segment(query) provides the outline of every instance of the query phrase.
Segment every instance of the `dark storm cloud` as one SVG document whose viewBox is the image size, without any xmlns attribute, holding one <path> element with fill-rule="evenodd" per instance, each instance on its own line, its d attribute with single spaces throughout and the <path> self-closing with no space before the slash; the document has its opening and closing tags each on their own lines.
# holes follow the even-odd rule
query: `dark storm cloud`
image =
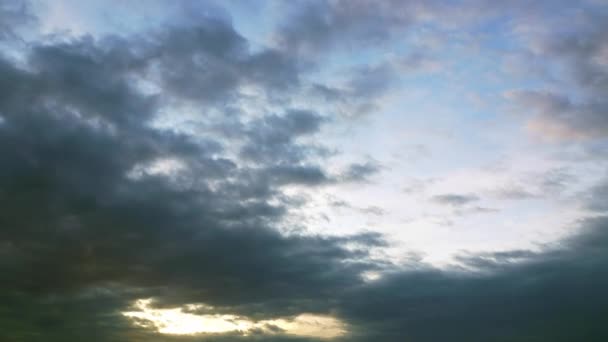
<svg viewBox="0 0 608 342">
<path fill-rule="evenodd" d="M 159 305 L 204 302 L 231 313 L 245 314 L 260 318 L 330 310 L 331 301 L 320 301 L 361 282 L 360 273 L 376 267 L 367 259 L 367 249 L 383 244 L 377 236 L 327 237 L 285 236 L 274 229 L 288 208 L 288 202 L 274 200 L 280 185 L 293 183 L 311 185 L 326 181 L 325 170 L 299 160 L 298 165 L 270 162 L 270 156 L 257 158 L 253 169 L 225 155 L 222 141 L 154 129 L 150 124 L 169 96 L 208 100 L 229 99 L 238 82 L 231 76 L 193 66 L 187 72 L 178 65 L 201 54 L 215 63 L 246 63 L 248 71 L 262 70 L 257 74 L 246 74 L 247 81 L 264 82 L 264 86 L 280 85 L 264 70 L 266 63 L 276 63 L 271 51 L 243 57 L 241 47 L 245 43 L 226 24 L 209 21 L 189 30 L 165 31 L 171 39 L 155 41 L 153 47 L 120 37 L 99 41 L 90 38 L 33 45 L 26 53 L 26 64 L 20 67 L 1 59 L 0 105 L 3 121 L 0 127 L 0 177 L 1 275 L 4 300 L 0 318 L 4 340 L 39 340 L 78 341 L 94 337 L 100 341 L 152 340 L 148 332 L 133 327 L 118 314 L 135 298 L 157 297 Z M 295 145 L 294 138 L 316 132 L 324 119 L 312 112 L 292 110 L 284 115 L 268 115 L 252 122 L 240 121 L 245 141 L 253 142 L 260 151 L 288 160 L 291 152 L 309 153 L 305 144 Z M 169 92 L 145 96 L 131 80 L 153 67 L 161 74 L 161 85 Z M 182 161 L 186 170 L 173 171 L 171 178 L 145 171 L 131 177 L 133 170 L 167 159 Z M 188 94 L 175 89 L 184 82 L 189 84 Z M 366 248 L 345 248 L 354 243 Z M 150 51 L 167 52 L 156 56 Z M 225 82 L 213 77 L 227 77 Z"/>
<path fill-rule="evenodd" d="M 284 91 L 296 87 L 299 83 L 297 66 L 281 52 L 269 49 L 258 52 L 251 52 L 247 40 L 234 30 L 232 26 L 224 20 L 211 18 L 203 21 L 197 21 L 195 26 L 176 26 L 160 32 L 148 41 L 147 53 L 154 63 L 150 64 L 153 72 L 158 69 L 158 76 L 164 92 L 170 92 L 174 95 L 209 104 L 224 104 L 233 100 L 240 95 L 240 86 L 252 85 L 267 93 Z"/>
<path fill-rule="evenodd" d="M 313 148 L 304 148 L 294 140 L 300 137 L 310 135 L 316 133 L 321 127 L 325 119 L 316 113 L 310 111 L 298 110 L 291 110 L 282 116 L 276 115 L 270 115 L 252 122 L 246 127 L 241 128 L 242 133 L 246 138 L 246 142 L 240 153 L 242 157 L 253 161 L 265 163 L 273 163 L 286 162 L 293 163 L 305 160 L 310 157 L 310 153 L 315 153 L 320 150 Z"/>
<path fill-rule="evenodd" d="M 456 206 L 463 206 L 469 204 L 473 202 L 479 201 L 479 196 L 472 194 L 443 194 L 437 195 L 432 197 L 431 200 L 437 203 L 445 205 Z"/>
<path fill-rule="evenodd" d="M 117 309 L 128 305 L 129 294 L 113 293 L 109 290 L 102 290 L 98 292 L 92 291 L 77 295 L 46 297 L 35 296 L 19 291 L 10 292 L 4 291 L 0 298 L 3 304 L 0 314 L 0 338 L 4 341 L 37 341 L 42 340 L 51 342 L 88 340 L 96 342 L 111 341 L 125 341 L 125 336 L 129 336 L 129 341 L 142 341 L 138 339 L 131 339 L 137 331 L 129 322 L 123 319 Z"/>
<path fill-rule="evenodd" d="M 264 173 L 275 179 L 278 184 L 296 184 L 315 185 L 327 183 L 331 180 L 320 167 L 306 166 L 308 167 L 283 165 L 281 166 L 277 166 L 267 169 Z"/>
<path fill-rule="evenodd" d="M 389 274 L 375 282 L 359 288 L 349 294 L 341 313 L 359 328 L 360 337 L 351 340 L 360 341 L 380 340 L 385 341 L 438 341 L 455 340 L 478 341 L 568 341 L 576 340 L 604 341 L 608 336 L 601 322 L 607 313 L 608 297 L 603 289 L 608 283 L 608 254 L 605 249 L 608 238 L 608 218 L 600 217 L 580 222 L 582 233 L 562 241 L 562 246 L 538 253 L 523 251 L 504 252 L 472 256 L 462 259 L 469 265 L 479 270 L 474 272 L 444 271 L 426 268 Z"/>
</svg>

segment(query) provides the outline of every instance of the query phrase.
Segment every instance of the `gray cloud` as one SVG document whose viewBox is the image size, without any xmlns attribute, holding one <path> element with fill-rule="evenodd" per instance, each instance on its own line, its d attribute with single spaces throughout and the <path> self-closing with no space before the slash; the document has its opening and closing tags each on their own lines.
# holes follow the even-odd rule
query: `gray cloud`
<svg viewBox="0 0 608 342">
<path fill-rule="evenodd" d="M 409 24 L 411 13 L 405 10 L 406 4 L 400 4 L 396 2 L 377 3 L 369 1 L 313 1 L 311 2 L 300 2 L 288 9 L 288 18 L 276 38 L 280 47 L 301 54 L 313 54 L 320 50 L 333 48 L 335 45 L 356 46 L 361 43 L 372 44 L 384 41 L 391 36 L 398 27 Z"/>
<path fill-rule="evenodd" d="M 342 314 L 359 327 L 357 340 L 364 341 L 372 340 L 395 341 L 411 340 L 420 341 L 443 341 L 451 339 L 473 341 L 546 341 L 569 341 L 575 339 L 583 339 L 589 341 L 600 341 L 606 338 L 606 333 L 599 323 L 606 310 L 608 298 L 601 289 L 608 281 L 608 273 L 599 270 L 608 260 L 604 250 L 607 234 L 608 218 L 603 217 L 582 222 L 583 233 L 563 241 L 563 247 L 539 253 L 519 251 L 470 256 L 462 260 L 479 270 L 473 273 L 435 270 L 426 268 L 389 274 L 376 282 L 356 289 L 348 294 Z"/>
<path fill-rule="evenodd" d="M 286 236 L 275 230 L 289 206 L 277 196 L 279 186 L 289 183 L 312 185 L 325 181 L 324 171 L 315 165 L 275 163 L 261 156 L 252 168 L 226 154 L 222 141 L 155 129 L 150 124 L 169 95 L 191 99 L 196 95 L 167 93 L 146 96 L 130 80 L 158 61 L 126 38 L 97 41 L 88 38 L 58 43 L 35 44 L 26 53 L 26 65 L 20 68 L 3 58 L 0 64 L 4 76 L 0 82 L 0 111 L 4 120 L 0 126 L 0 210 L 2 290 L 5 304 L 0 312 L 3 340 L 80 340 L 94 336 L 98 341 L 143 340 L 163 339 L 133 326 L 119 314 L 135 298 L 156 297 L 160 306 L 203 301 L 222 310 L 260 318 L 330 310 L 328 305 L 316 300 L 361 282 L 359 273 L 376 267 L 367 259 L 367 248 L 383 244 L 377 236 L 365 235 L 348 237 Z M 315 132 L 323 119 L 307 111 L 291 111 L 282 116 L 269 115 L 252 122 L 239 121 L 245 140 L 255 142 L 258 149 L 279 158 L 297 150 L 305 154 L 308 146 L 294 143 L 293 138 Z M 235 34 L 222 23 L 209 22 L 191 32 L 178 31 L 192 45 L 199 44 L 222 60 L 232 53 Z M 169 158 L 183 162 L 185 170 L 172 172 L 171 177 L 145 172 L 134 178 L 129 176 L 132 170 Z M 217 92 L 208 97 L 205 71 L 189 69 L 192 88 L 208 99 L 230 96 Z M 200 53 L 193 45 L 180 50 L 178 39 L 169 43 L 171 59 Z M 230 93 L 235 84 L 218 82 L 222 92 Z M 174 88 L 173 79 L 163 79 L 163 87 Z M 354 249 L 345 247 L 353 243 L 368 247 Z"/>
<path fill-rule="evenodd" d="M 438 179 L 434 178 L 430 178 L 426 179 L 414 179 L 410 180 L 407 184 L 402 190 L 403 192 L 407 194 L 411 194 L 423 192 L 431 185 L 434 183 L 436 183 Z"/>
<path fill-rule="evenodd" d="M 478 206 L 477 206 L 469 208 L 461 209 L 455 212 L 458 215 L 476 214 L 491 213 L 495 213 L 500 211 L 499 209 L 493 208 L 484 207 Z"/>
<path fill-rule="evenodd" d="M 583 197 L 585 207 L 590 210 L 600 212 L 604 212 L 608 211 L 608 177 L 606 177 L 597 184 L 590 189 Z"/>
<path fill-rule="evenodd" d="M 510 93 L 508 97 L 517 103 L 522 111 L 533 115 L 528 124 L 529 128 L 544 137 L 559 140 L 605 138 L 608 131 L 608 105 L 603 97 L 608 89 L 607 54 L 608 44 L 605 39 L 608 29 L 606 14 L 598 3 L 586 2 L 559 13 L 555 17 L 543 15 L 551 10 L 543 7 L 527 16 L 521 16 L 516 22 L 516 26 L 524 27 L 532 25 L 539 26 L 538 30 L 522 30 L 522 39 L 527 45 L 531 60 L 543 61 L 539 65 L 546 69 L 547 78 L 553 82 L 559 81 L 563 86 L 547 90 L 524 90 Z M 577 23 L 564 30 L 562 23 L 573 17 L 577 17 Z M 579 94 L 573 97 L 571 89 L 578 89 Z M 559 75 L 554 72 L 556 68 L 563 70 Z"/>
<path fill-rule="evenodd" d="M 369 177 L 381 171 L 381 166 L 372 161 L 368 161 L 364 163 L 353 163 L 340 175 L 340 179 L 345 182 L 365 182 L 369 181 Z"/>
<path fill-rule="evenodd" d="M 163 86 L 164 91 L 196 101 L 223 103 L 234 100 L 240 95 L 239 86 L 246 85 L 253 85 L 266 92 L 278 92 L 295 87 L 299 83 L 296 65 L 278 51 L 266 50 L 259 52 L 250 52 L 246 39 L 241 36 L 227 23 L 221 20 L 213 20 L 209 22 L 203 22 L 193 27 L 178 27 L 160 32 L 149 44 L 149 55 L 154 62 L 151 67 L 156 68 L 160 66 L 159 79 Z"/>
<path fill-rule="evenodd" d="M 20 64 L 0 55 L 0 279 L 0 339 L 7 341 L 314 341 L 285 335 L 269 336 L 261 332 L 207 336 L 162 336 L 149 327 L 137 327 L 120 315 L 135 299 L 154 297 L 157 308 L 203 301 L 219 312 L 264 319 L 296 315 L 304 312 L 333 314 L 353 327 L 343 341 L 502 341 L 604 341 L 608 277 L 608 218 L 602 216 L 580 222 L 579 233 L 562 241 L 562 247 L 539 252 L 521 251 L 467 255 L 458 260 L 476 271 L 460 269 L 445 271 L 417 262 L 404 269 L 373 259 L 373 248 L 387 246 L 382 235 L 372 233 L 343 236 L 285 235 L 277 229 L 293 204 L 281 196 L 280 187 L 287 184 L 310 186 L 340 182 L 365 182 L 382 169 L 375 162 L 352 164 L 342 174 L 330 176 L 322 166 L 323 148 L 299 140 L 314 135 L 326 121 L 323 115 L 303 109 L 288 109 L 280 113 L 259 113 L 255 118 L 225 117 L 212 134 L 194 137 L 150 125 L 167 103 L 179 100 L 229 111 L 243 84 L 281 92 L 299 86 L 298 68 L 279 50 L 250 51 L 246 40 L 225 20 L 205 18 L 193 26 L 168 26 L 143 38 L 77 39 L 30 44 L 24 51 Z M 310 32 L 291 33 L 295 49 L 312 49 L 332 42 L 335 30 L 356 36 L 369 28 L 379 30 L 363 33 L 364 40 L 377 41 L 392 33 L 380 25 L 388 17 L 401 26 L 408 21 L 399 13 L 368 17 L 361 3 L 338 2 L 343 13 L 330 13 L 330 22 Z M 181 162 L 184 169 L 142 173 L 131 178 L 132 170 L 169 159 Z M 433 197 L 438 203 L 461 207 L 480 200 L 473 194 L 446 194 Z M 606 193 L 602 184 L 590 193 L 589 207 L 603 211 Z M 162 91 L 156 94 L 144 93 L 132 79 L 148 75 Z M 366 283 L 360 275 L 368 270 L 382 272 L 381 278 Z M 546 186 L 560 188 L 564 178 L 548 178 Z M 381 214 L 377 207 L 367 207 L 369 213 Z M 323 13 L 303 13 L 322 18 Z M 238 145 L 236 155 L 228 149 Z"/>
<path fill-rule="evenodd" d="M 422 21 L 431 13 L 443 11 L 440 2 L 432 1 L 385 1 L 380 3 L 366 0 L 344 1 L 313 1 L 283 3 L 278 6 L 285 15 L 274 36 L 277 49 L 299 61 L 301 66 L 314 70 L 327 57 L 340 52 L 364 49 L 374 50 L 385 47 L 385 43 L 404 36 L 412 23 Z M 344 117 L 355 118 L 378 111 L 382 104 L 382 99 L 394 89 L 400 78 L 415 72 L 427 72 L 438 68 L 440 62 L 430 54 L 416 51 L 405 55 L 376 62 L 355 65 L 339 73 L 340 77 L 345 79 L 339 84 L 313 84 L 309 90 L 309 96 L 316 100 L 321 99 L 336 106 Z"/>
<path fill-rule="evenodd" d="M 346 201 L 337 199 L 332 199 L 329 201 L 329 205 L 335 208 L 344 208 L 360 212 L 367 215 L 382 216 L 386 214 L 386 210 L 382 208 L 377 206 L 357 207 Z"/>
<path fill-rule="evenodd" d="M 384 99 L 396 89 L 400 80 L 416 74 L 418 72 L 429 72 L 440 67 L 439 62 L 424 54 L 412 53 L 404 57 L 392 58 L 376 63 L 364 64 L 348 68 L 338 73 L 338 77 L 342 77 L 346 79 L 338 85 L 321 84 L 313 83 L 307 91 L 307 95 L 313 99 L 320 102 L 330 104 L 338 109 L 339 113 L 348 118 L 356 118 L 376 112 L 381 109 Z"/>
<path fill-rule="evenodd" d="M 456 206 L 456 207 L 465 205 L 469 204 L 473 202 L 479 201 L 479 196 L 472 194 L 444 194 L 440 195 L 436 195 L 431 198 L 431 200 L 437 203 L 445 205 Z"/>
<path fill-rule="evenodd" d="M 0 3 L 0 41 L 18 38 L 18 36 L 15 30 L 35 21 L 35 17 L 31 11 L 30 4 L 25 1 L 21 1 L 17 0 L 13 1 L 8 1 L 2 0 Z"/>
<path fill-rule="evenodd" d="M 292 110 L 282 116 L 270 115 L 258 120 L 253 121 L 247 128 L 242 128 L 243 133 L 247 139 L 246 144 L 241 150 L 241 156 L 254 161 L 267 162 L 295 162 L 307 159 L 309 152 L 317 152 L 313 149 L 304 149 L 294 141 L 297 137 L 309 135 L 317 132 L 325 120 L 319 115 L 311 111 Z"/>
<path fill-rule="evenodd" d="M 534 116 L 528 123 L 528 128 L 537 133 L 551 139 L 582 139 L 598 137 L 604 137 L 608 131 L 608 120 L 605 119 L 608 108 L 608 104 L 602 102 L 602 100 L 590 100 L 590 102 L 580 103 L 574 103 L 565 95 L 534 91 L 518 91 L 507 94 L 508 98 L 516 102 L 522 110 L 526 111 Z"/>
<path fill-rule="evenodd" d="M 538 195 L 528 190 L 524 187 L 519 185 L 508 185 L 510 186 L 505 186 L 498 189 L 492 191 L 491 193 L 495 196 L 500 199 L 515 200 L 523 200 L 537 197 Z"/>
<path fill-rule="evenodd" d="M 566 168 L 554 168 L 541 172 L 527 173 L 519 176 L 517 180 L 512 181 L 495 189 L 488 191 L 489 194 L 499 199 L 510 200 L 522 200 L 535 199 L 552 196 L 558 196 L 579 180 Z"/>
</svg>

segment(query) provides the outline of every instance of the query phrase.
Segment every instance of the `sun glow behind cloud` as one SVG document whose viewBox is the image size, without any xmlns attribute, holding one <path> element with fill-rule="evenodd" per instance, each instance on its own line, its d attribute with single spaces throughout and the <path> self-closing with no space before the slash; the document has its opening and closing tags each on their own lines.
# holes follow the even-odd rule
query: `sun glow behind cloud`
<svg viewBox="0 0 608 342">
<path fill-rule="evenodd" d="M 290 319 L 282 318 L 271 320 L 253 321 L 244 316 L 221 314 L 206 314 L 200 315 L 188 312 L 204 307 L 200 305 L 190 305 L 168 309 L 156 309 L 151 307 L 152 299 L 139 299 L 133 305 L 138 310 L 121 313 L 125 316 L 133 319 L 134 324 L 145 327 L 153 326 L 159 333 L 177 335 L 214 334 L 237 332 L 247 335 L 254 330 L 258 332 L 261 331 L 265 334 L 283 334 L 331 339 L 336 337 L 343 336 L 346 332 L 346 325 L 338 319 L 328 316 L 308 314 L 302 314 Z"/>
</svg>

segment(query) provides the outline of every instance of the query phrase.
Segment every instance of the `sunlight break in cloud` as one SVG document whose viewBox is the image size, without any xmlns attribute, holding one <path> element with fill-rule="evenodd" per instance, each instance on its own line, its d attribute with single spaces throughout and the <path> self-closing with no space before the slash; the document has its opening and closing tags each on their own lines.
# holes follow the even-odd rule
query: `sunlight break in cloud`
<svg viewBox="0 0 608 342">
<path fill-rule="evenodd" d="M 346 334 L 346 325 L 333 317 L 308 314 L 301 314 L 289 319 L 281 318 L 269 320 L 253 321 L 243 316 L 220 314 L 205 314 L 201 315 L 185 312 L 184 308 L 156 309 L 151 307 L 152 299 L 139 299 L 133 305 L 137 311 L 127 311 L 122 313 L 124 316 L 135 319 L 134 323 L 144 326 L 151 324 L 162 334 L 187 335 L 236 332 L 246 335 L 256 331 L 262 331 L 266 334 L 282 334 L 313 337 L 325 339 L 332 339 Z M 197 305 L 188 305 L 184 307 L 190 312 L 203 306 Z"/>
</svg>

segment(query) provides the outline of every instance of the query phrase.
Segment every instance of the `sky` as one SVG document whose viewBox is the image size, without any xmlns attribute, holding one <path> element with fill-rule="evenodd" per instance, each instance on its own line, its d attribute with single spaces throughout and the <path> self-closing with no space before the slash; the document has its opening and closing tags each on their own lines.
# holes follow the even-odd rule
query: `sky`
<svg viewBox="0 0 608 342">
<path fill-rule="evenodd" d="M 221 342 L 264 342 L 607 341 L 605 319 L 608 315 L 608 90 L 608 2 L 601 0 L 490 1 L 486 0 L 345 0 L 247 1 L 0 0 L 0 341 Z"/>
</svg>

